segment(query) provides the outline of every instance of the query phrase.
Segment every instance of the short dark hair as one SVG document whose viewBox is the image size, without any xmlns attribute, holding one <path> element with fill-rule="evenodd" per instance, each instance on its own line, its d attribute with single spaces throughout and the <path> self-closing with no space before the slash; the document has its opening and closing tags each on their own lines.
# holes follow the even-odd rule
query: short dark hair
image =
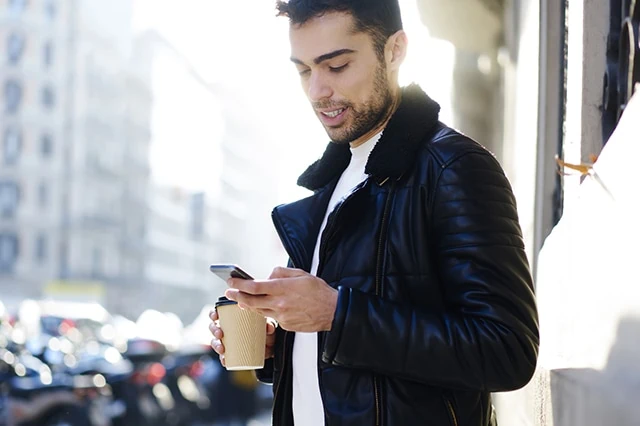
<svg viewBox="0 0 640 426">
<path fill-rule="evenodd" d="M 291 23 L 295 25 L 301 25 L 313 18 L 332 12 L 342 12 L 349 13 L 353 17 L 355 24 L 354 30 L 358 32 L 367 32 L 372 36 L 375 50 L 380 59 L 384 58 L 384 48 L 389 37 L 403 28 L 400 8 L 398 0 L 277 0 L 276 7 L 278 16 L 284 16 L 289 18 Z"/>
</svg>

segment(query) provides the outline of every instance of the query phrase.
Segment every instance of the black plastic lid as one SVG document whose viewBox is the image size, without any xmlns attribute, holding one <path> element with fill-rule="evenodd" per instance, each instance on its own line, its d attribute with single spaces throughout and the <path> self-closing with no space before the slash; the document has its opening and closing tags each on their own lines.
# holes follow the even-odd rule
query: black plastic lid
<svg viewBox="0 0 640 426">
<path fill-rule="evenodd" d="M 233 301 L 224 296 L 220 296 L 215 304 L 216 309 L 218 306 L 234 305 L 238 303 L 235 301 Z"/>
</svg>

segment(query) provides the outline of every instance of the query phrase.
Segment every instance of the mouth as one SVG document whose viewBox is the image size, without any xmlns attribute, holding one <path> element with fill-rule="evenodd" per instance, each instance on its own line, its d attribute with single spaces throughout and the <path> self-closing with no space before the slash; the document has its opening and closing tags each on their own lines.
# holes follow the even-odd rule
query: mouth
<svg viewBox="0 0 640 426">
<path fill-rule="evenodd" d="M 348 107 L 340 108 L 328 111 L 318 111 L 319 117 L 325 126 L 333 127 L 340 126 L 343 122 L 345 118 Z"/>
<path fill-rule="evenodd" d="M 324 115 L 325 116 L 331 118 L 335 118 L 344 112 L 346 108 L 342 108 L 333 111 L 323 112 L 320 113 Z"/>
</svg>

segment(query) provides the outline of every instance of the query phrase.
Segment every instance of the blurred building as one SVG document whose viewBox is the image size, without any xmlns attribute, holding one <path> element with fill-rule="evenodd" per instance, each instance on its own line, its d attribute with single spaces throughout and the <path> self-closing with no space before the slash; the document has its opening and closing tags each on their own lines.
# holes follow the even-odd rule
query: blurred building
<svg viewBox="0 0 640 426">
<path fill-rule="evenodd" d="M 272 143 L 254 123 L 263 113 L 239 94 L 241 88 L 215 87 L 207 83 L 180 52 L 155 31 L 134 35 L 131 28 L 132 2 L 125 0 L 103 2 L 96 0 L 0 1 L 0 46 L 0 83 L 2 87 L 0 118 L 0 293 L 3 298 L 45 297 L 101 301 L 111 311 L 135 317 L 146 308 L 180 311 L 182 316 L 197 315 L 204 294 L 218 292 L 207 266 L 215 262 L 236 262 L 257 276 L 267 276 L 273 266 L 286 262 L 271 223 L 270 212 L 277 199 Z M 178 197 L 167 187 L 183 187 L 184 194 Z"/>
<path fill-rule="evenodd" d="M 180 185 L 194 192 L 204 191 L 219 202 L 215 220 L 220 224 L 215 256 L 206 263 L 223 262 L 240 264 L 255 276 L 267 276 L 273 267 L 286 261 L 271 222 L 270 213 L 277 200 L 277 175 L 274 171 L 276 151 L 272 140 L 259 124 L 264 114 L 251 96 L 241 87 L 223 86 L 210 83 L 195 69 L 187 57 L 159 32 L 151 29 L 141 34 L 139 39 L 155 52 L 153 79 L 154 94 L 152 160 L 152 178 L 161 185 Z"/>
<path fill-rule="evenodd" d="M 146 286 L 143 291 L 145 304 L 166 312 L 173 312 L 183 318 L 193 319 L 204 305 L 213 303 L 226 287 L 225 283 L 209 272 L 208 267 L 218 257 L 223 249 L 220 243 L 220 235 L 223 224 L 219 219 L 218 208 L 214 200 L 203 193 L 190 193 L 178 188 L 153 184 L 149 192 L 149 208 L 146 245 L 148 254 L 145 271 Z M 140 299 L 135 304 L 140 305 Z"/>
<path fill-rule="evenodd" d="M 256 107 L 256 103 L 250 104 L 228 92 L 223 98 L 225 107 L 223 113 L 225 128 L 222 146 L 224 163 L 222 168 L 220 201 L 220 219 L 225 225 L 222 229 L 222 240 L 225 244 L 219 259 L 239 264 L 254 276 L 266 278 L 275 266 L 286 266 L 286 255 L 283 251 L 271 220 L 271 211 L 275 206 L 277 195 L 276 174 L 273 170 L 277 162 L 274 157 L 278 154 L 271 139 L 260 129 L 258 117 L 263 116 L 263 111 L 251 111 Z M 247 125 L 247 116 L 252 116 L 252 125 Z"/>
<path fill-rule="evenodd" d="M 28 294 L 39 293 L 42 278 L 48 276 L 56 267 L 56 260 L 51 248 L 59 242 L 59 232 L 53 231 L 58 226 L 60 205 L 58 198 L 63 167 L 62 150 L 59 146 L 62 134 L 63 100 L 58 89 L 64 82 L 60 70 L 66 46 L 62 43 L 56 48 L 54 40 L 62 41 L 64 35 L 63 26 L 57 22 L 60 18 L 60 11 L 53 4 L 30 7 L 27 2 L 9 1 L 0 4 L 0 39 L 1 51 L 0 82 L 1 86 L 0 125 L 1 148 L 0 153 L 0 292 L 4 295 L 19 289 Z"/>
<path fill-rule="evenodd" d="M 87 281 L 104 288 L 104 295 L 129 287 L 143 278 L 146 188 L 149 171 L 148 161 L 149 121 L 152 97 L 143 69 L 130 62 L 133 46 L 130 26 L 131 3 L 126 0 L 105 2 L 72 0 L 56 1 L 31 1 L 7 0 L 0 3 L 0 37 L 1 53 L 0 81 L 3 93 L 0 115 L 0 134 L 2 138 L 0 161 L 0 291 L 4 294 L 9 290 L 17 297 L 64 296 L 67 290 L 77 296 Z M 96 292 L 89 292 L 86 298 L 96 298 Z"/>
<path fill-rule="evenodd" d="M 136 43 L 152 54 L 151 81 L 154 97 L 152 113 L 151 172 L 153 188 L 149 194 L 149 217 L 147 224 L 146 286 L 151 297 L 146 298 L 147 304 L 155 309 L 176 311 L 184 320 L 191 320 L 197 315 L 204 304 L 212 302 L 224 289 L 224 284 L 207 270 L 211 263 L 238 263 L 257 276 L 267 276 L 280 254 L 269 211 L 275 206 L 276 192 L 271 158 L 275 153 L 255 123 L 259 114 L 243 102 L 239 91 L 210 84 L 192 65 L 188 58 L 160 33 L 154 30 L 146 30 L 136 38 Z"/>
</svg>

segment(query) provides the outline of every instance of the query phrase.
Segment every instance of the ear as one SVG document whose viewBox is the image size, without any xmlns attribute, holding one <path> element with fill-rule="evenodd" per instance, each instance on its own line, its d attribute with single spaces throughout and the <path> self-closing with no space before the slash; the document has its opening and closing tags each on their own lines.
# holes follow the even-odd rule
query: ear
<svg viewBox="0 0 640 426">
<path fill-rule="evenodd" d="M 387 68 L 392 71 L 398 71 L 406 56 L 408 45 L 408 39 L 404 30 L 401 30 L 390 36 L 385 47 L 385 57 L 387 64 Z"/>
</svg>

